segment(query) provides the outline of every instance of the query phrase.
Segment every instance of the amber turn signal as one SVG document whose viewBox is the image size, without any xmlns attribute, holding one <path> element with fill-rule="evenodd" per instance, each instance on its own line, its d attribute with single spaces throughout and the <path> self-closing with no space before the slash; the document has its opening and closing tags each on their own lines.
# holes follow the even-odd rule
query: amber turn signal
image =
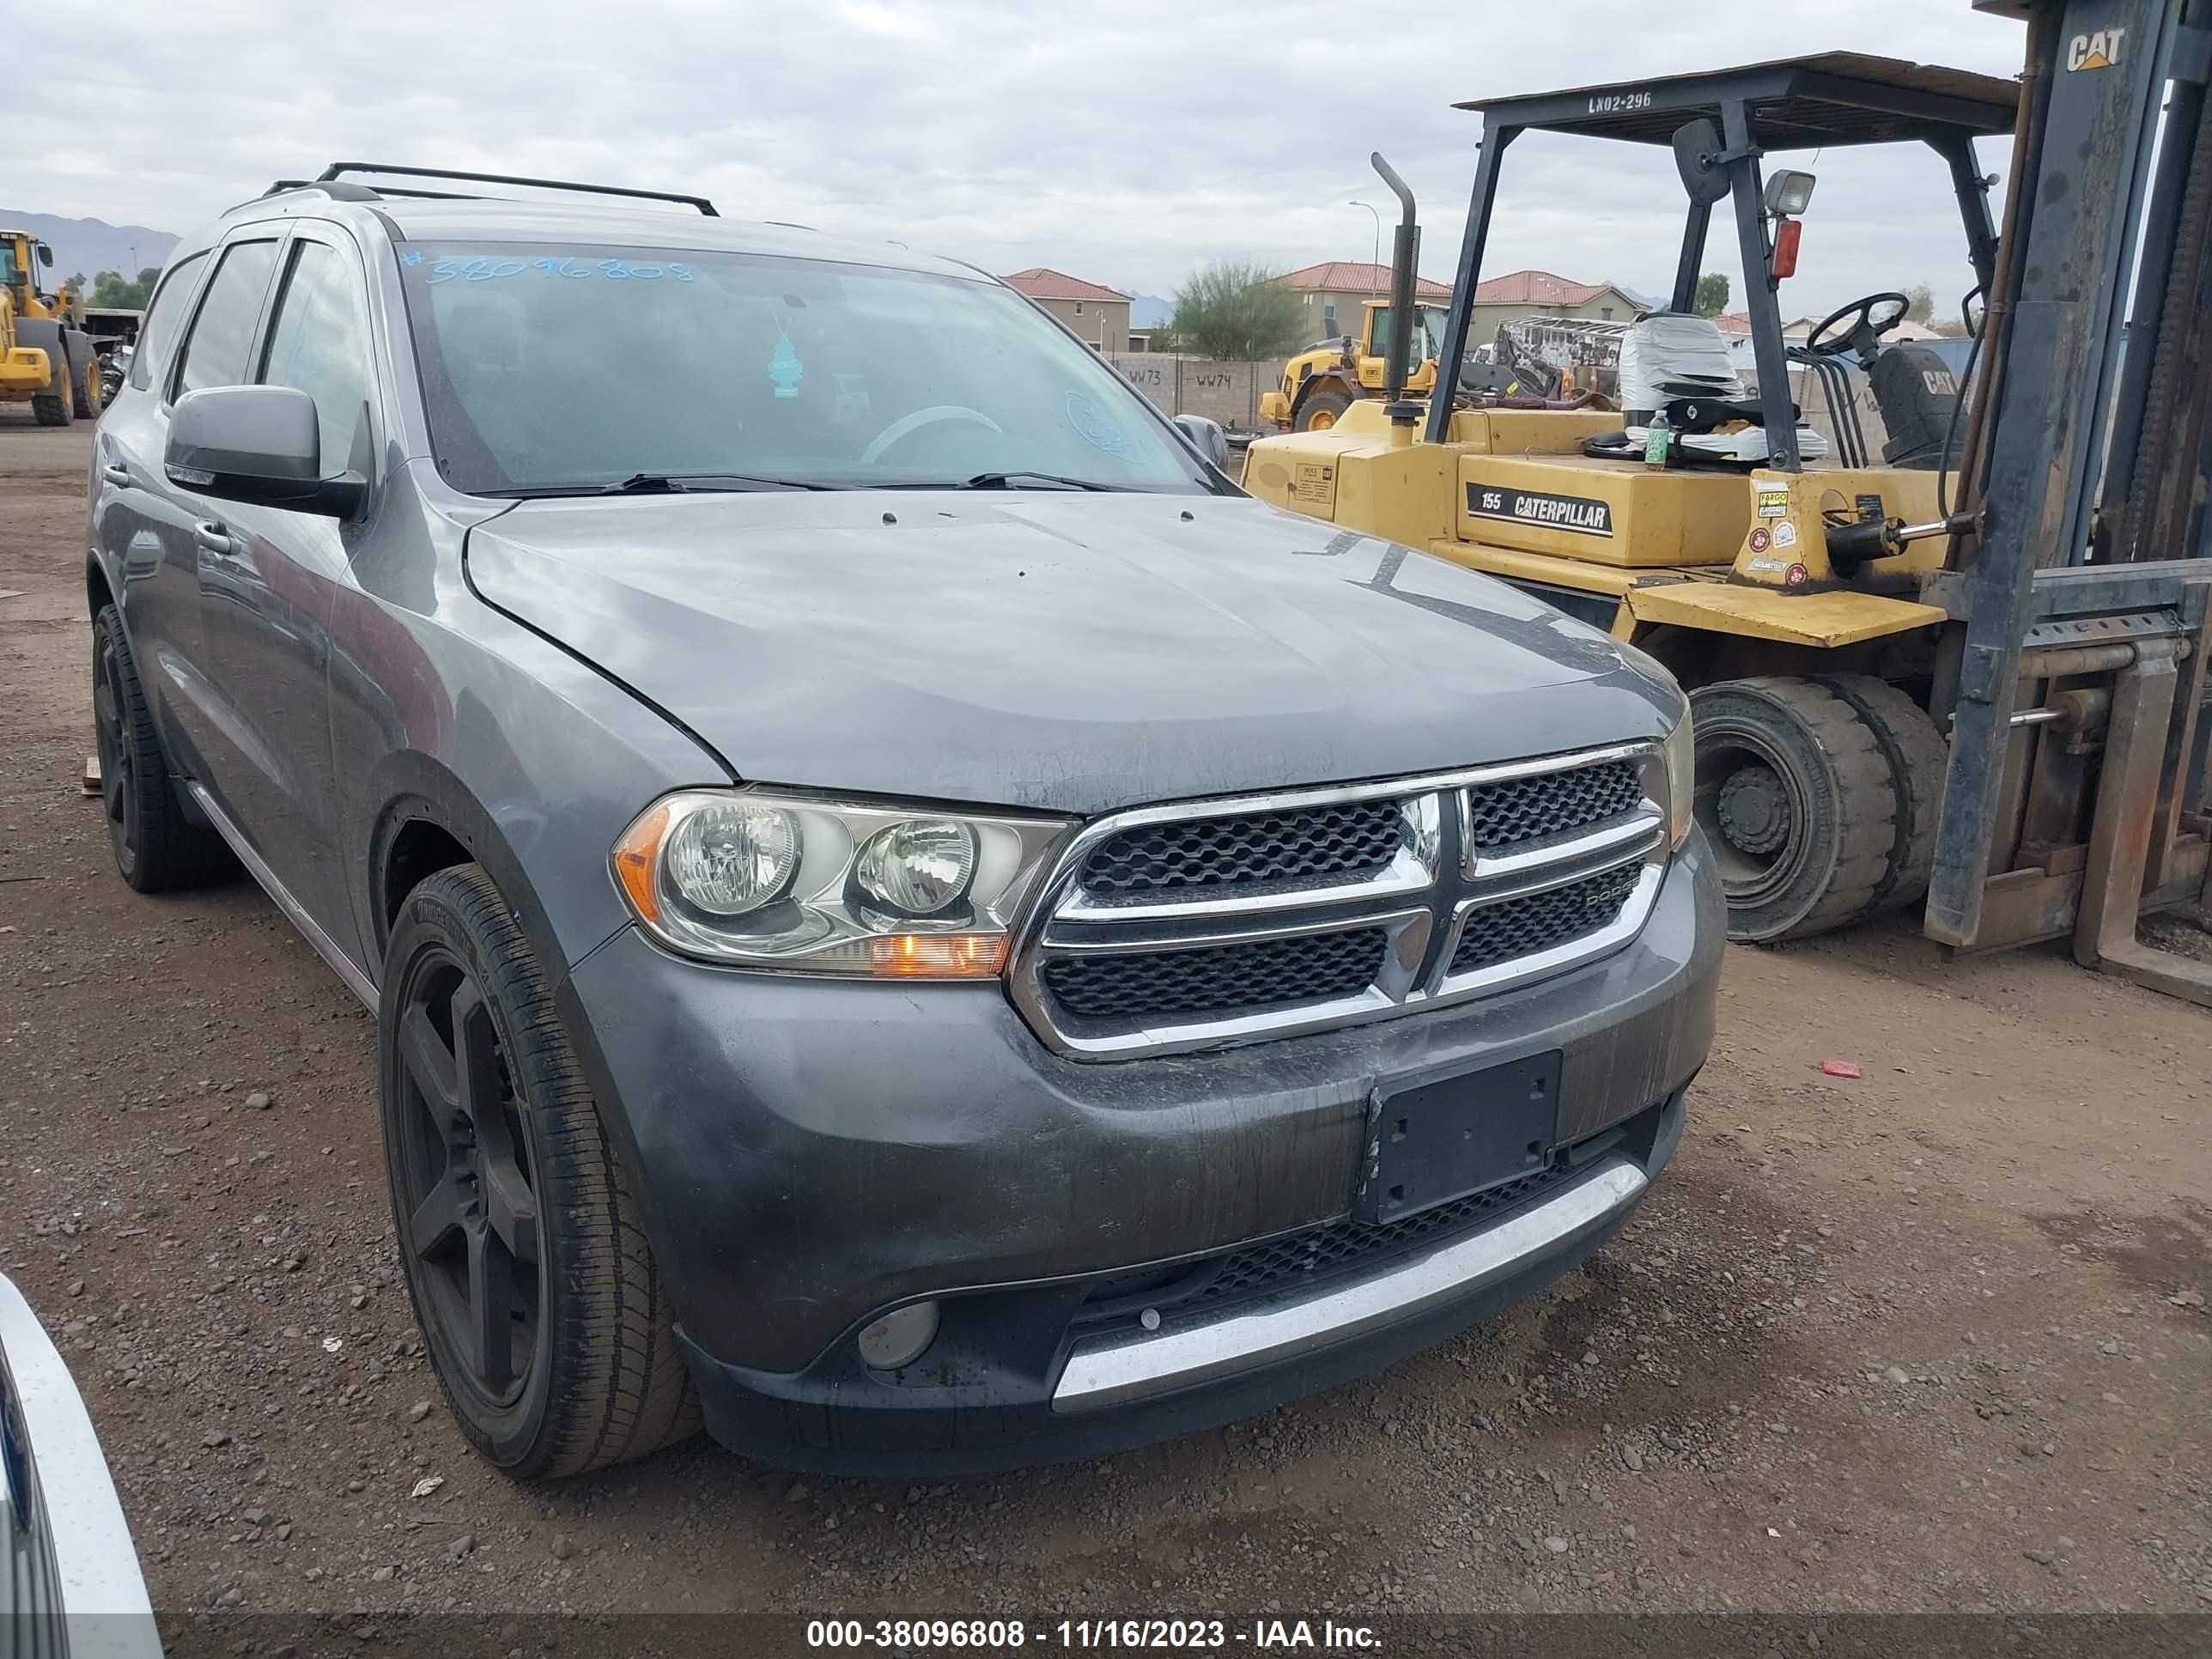
<svg viewBox="0 0 2212 1659">
<path fill-rule="evenodd" d="M 871 973 L 884 977 L 992 977 L 1003 970 L 1010 945 L 1005 933 L 907 933 L 882 935 L 868 940 Z"/>
<path fill-rule="evenodd" d="M 616 846 L 611 860 L 615 876 L 639 916 L 651 924 L 661 920 L 656 876 L 659 849 L 669 827 L 670 810 L 665 804 L 653 808 L 632 824 Z"/>
</svg>

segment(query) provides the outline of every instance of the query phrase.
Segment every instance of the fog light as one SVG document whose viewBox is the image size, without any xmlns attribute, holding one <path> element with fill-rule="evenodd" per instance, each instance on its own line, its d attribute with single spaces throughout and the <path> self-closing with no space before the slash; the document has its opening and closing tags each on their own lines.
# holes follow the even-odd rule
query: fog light
<svg viewBox="0 0 2212 1659">
<path fill-rule="evenodd" d="M 858 1334 L 857 1346 L 860 1357 L 870 1368 L 883 1370 L 898 1370 L 919 1358 L 933 1342 L 939 1325 L 939 1306 L 934 1300 L 904 1306 L 867 1324 Z"/>
</svg>

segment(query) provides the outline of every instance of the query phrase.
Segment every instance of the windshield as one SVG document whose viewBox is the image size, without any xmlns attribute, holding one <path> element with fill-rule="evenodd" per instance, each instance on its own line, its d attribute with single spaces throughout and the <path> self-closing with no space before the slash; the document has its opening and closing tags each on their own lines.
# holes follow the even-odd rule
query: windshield
<svg viewBox="0 0 2212 1659">
<path fill-rule="evenodd" d="M 1431 307 L 1416 307 L 1414 313 L 1414 325 L 1410 339 L 1408 362 L 1411 367 L 1438 355 L 1443 336 L 1447 313 L 1442 309 Z M 1385 306 L 1376 313 L 1372 337 L 1374 354 L 1379 356 L 1389 354 L 1395 310 Z"/>
<path fill-rule="evenodd" d="M 1010 289 L 983 281 L 790 258 L 607 246 L 404 245 L 399 257 L 439 466 L 455 487 L 478 494 L 555 492 L 678 482 L 686 487 L 911 487 L 997 483 L 1198 493 L 1209 488 L 1201 467 L 1110 368 Z"/>
</svg>

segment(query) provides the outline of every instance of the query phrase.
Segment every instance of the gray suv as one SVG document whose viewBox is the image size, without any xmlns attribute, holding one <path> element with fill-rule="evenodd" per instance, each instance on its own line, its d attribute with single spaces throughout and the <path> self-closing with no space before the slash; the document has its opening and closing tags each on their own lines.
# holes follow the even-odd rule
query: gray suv
<svg viewBox="0 0 2212 1659">
<path fill-rule="evenodd" d="M 885 1474 L 1007 1466 L 1097 1452 L 1259 1410 L 1431 1344 L 1578 1261 L 1617 1230 L 1672 1152 L 1713 1028 L 1723 914 L 1714 865 L 1692 823 L 1685 699 L 1649 659 L 1500 584 L 1431 556 L 1257 504 L 1083 344 L 1003 284 L 963 264 L 610 191 L 520 201 L 371 188 L 349 167 L 241 205 L 177 249 L 154 296 L 129 380 L 95 434 L 87 571 L 105 810 L 123 876 L 148 892 L 246 868 L 377 1018 L 382 1127 L 405 1279 L 445 1396 L 473 1443 L 517 1475 L 561 1475 L 644 1453 L 693 1429 L 783 1465 Z"/>
</svg>

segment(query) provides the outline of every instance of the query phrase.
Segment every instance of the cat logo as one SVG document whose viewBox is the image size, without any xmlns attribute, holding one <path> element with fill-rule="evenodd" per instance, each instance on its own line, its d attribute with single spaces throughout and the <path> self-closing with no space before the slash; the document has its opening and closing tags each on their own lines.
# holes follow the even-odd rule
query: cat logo
<svg viewBox="0 0 2212 1659">
<path fill-rule="evenodd" d="M 2067 67 L 2069 72 L 2106 69 L 2114 66 L 2120 60 L 2124 39 L 2130 31 L 2127 27 L 2109 27 L 2074 37 L 2069 43 L 2067 56 Z"/>
<path fill-rule="evenodd" d="M 1923 370 L 1923 379 L 1927 390 L 1932 397 L 1954 397 L 1958 395 L 1958 388 L 1955 378 L 1948 369 Z"/>
</svg>

